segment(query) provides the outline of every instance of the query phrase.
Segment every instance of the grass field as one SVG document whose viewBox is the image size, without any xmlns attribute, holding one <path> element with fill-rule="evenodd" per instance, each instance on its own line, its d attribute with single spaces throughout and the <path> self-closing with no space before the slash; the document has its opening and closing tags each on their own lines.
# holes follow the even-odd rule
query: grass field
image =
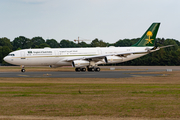
<svg viewBox="0 0 180 120">
<path fill-rule="evenodd" d="M 174 72 L 168 72 L 168 75 L 155 77 L 145 77 L 123 78 L 108 78 L 104 79 L 98 78 L 93 79 L 87 78 L 0 78 L 0 119 L 11 119 L 7 116 L 36 116 L 35 119 L 40 119 L 44 117 L 48 119 L 48 117 L 60 117 L 68 119 L 78 119 L 84 116 L 92 116 L 88 119 L 126 119 L 124 118 L 135 120 L 136 118 L 140 119 L 147 119 L 151 118 L 164 119 L 180 118 L 180 75 L 178 71 Z M 165 73 L 160 74 L 167 74 L 167 72 L 163 72 Z"/>
</svg>

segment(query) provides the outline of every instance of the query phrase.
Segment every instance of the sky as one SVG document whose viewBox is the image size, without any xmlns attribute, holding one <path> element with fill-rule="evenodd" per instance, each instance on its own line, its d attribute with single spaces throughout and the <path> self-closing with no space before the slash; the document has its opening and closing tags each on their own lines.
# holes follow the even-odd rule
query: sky
<svg viewBox="0 0 180 120">
<path fill-rule="evenodd" d="M 5 37 L 9 38 L 12 42 L 16 37 L 23 36 L 31 39 L 31 38 L 39 36 L 45 39 L 54 39 L 59 42 L 63 39 L 72 41 L 78 38 L 88 40 L 93 40 L 96 38 L 105 42 L 114 43 L 121 39 L 130 39 L 137 38 L 141 37 L 148 28 L 153 22 L 160 22 L 161 24 L 160 28 L 158 32 L 157 37 L 166 39 L 169 38 L 173 39 L 180 40 L 180 0 L 0 0 L 0 38 Z M 90 41 L 83 41 L 88 43 Z"/>
</svg>

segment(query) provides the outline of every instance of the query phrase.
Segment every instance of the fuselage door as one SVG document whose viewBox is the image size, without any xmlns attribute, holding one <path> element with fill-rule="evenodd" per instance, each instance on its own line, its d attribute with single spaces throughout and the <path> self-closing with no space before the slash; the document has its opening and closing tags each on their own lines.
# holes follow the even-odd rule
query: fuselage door
<svg viewBox="0 0 180 120">
<path fill-rule="evenodd" d="M 25 59 L 25 52 L 23 51 L 21 51 L 21 59 Z"/>
<path fill-rule="evenodd" d="M 59 51 L 55 51 L 55 56 L 58 57 L 59 57 L 60 54 Z"/>
<path fill-rule="evenodd" d="M 102 53 L 101 49 L 98 49 L 98 54 L 101 55 Z"/>
</svg>

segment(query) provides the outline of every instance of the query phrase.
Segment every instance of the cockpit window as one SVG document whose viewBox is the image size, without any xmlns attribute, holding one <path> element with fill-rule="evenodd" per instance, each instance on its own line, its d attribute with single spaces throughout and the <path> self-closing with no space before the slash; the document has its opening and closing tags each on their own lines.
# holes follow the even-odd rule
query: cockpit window
<svg viewBox="0 0 180 120">
<path fill-rule="evenodd" d="M 15 54 L 8 54 L 8 56 L 15 56 Z"/>
</svg>

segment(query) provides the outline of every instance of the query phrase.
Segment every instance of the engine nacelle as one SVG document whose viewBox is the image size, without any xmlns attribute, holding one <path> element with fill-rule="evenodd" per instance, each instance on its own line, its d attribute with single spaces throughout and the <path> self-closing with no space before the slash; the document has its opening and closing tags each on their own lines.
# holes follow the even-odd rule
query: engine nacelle
<svg viewBox="0 0 180 120">
<path fill-rule="evenodd" d="M 106 56 L 105 60 L 107 64 L 108 63 L 118 63 L 123 62 L 123 57 L 117 56 Z"/>
<path fill-rule="evenodd" d="M 89 61 L 83 60 L 76 60 L 72 62 L 72 66 L 75 67 L 85 67 L 89 65 L 90 64 Z"/>
</svg>

